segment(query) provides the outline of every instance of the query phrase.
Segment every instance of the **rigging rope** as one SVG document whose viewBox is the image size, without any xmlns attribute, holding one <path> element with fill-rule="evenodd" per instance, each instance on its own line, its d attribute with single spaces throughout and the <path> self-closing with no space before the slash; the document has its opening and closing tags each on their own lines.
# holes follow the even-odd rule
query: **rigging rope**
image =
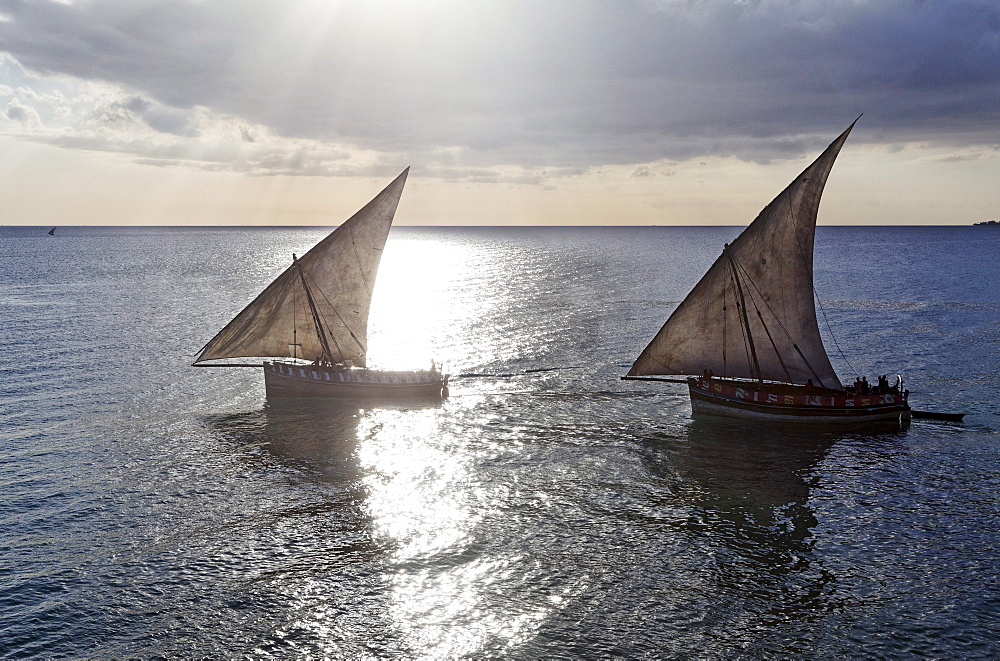
<svg viewBox="0 0 1000 661">
<path fill-rule="evenodd" d="M 297 269 L 309 307 L 311 311 L 314 323 L 316 333 L 320 342 L 323 354 L 316 361 L 322 360 L 324 356 L 328 360 L 333 363 L 334 359 L 327 340 L 328 333 L 325 332 L 324 324 L 325 320 L 316 306 L 307 283 L 305 277 L 301 264 L 293 253 L 293 264 Z M 337 351 L 342 357 L 342 352 L 335 338 L 331 334 L 330 337 L 337 347 Z"/>
<path fill-rule="evenodd" d="M 727 335 L 726 333 L 728 324 L 727 311 L 727 290 L 725 286 L 723 286 L 723 321 L 722 328 L 723 340 L 722 347 L 723 369 L 723 376 L 728 377 L 727 358 Z"/>
<path fill-rule="evenodd" d="M 831 338 L 837 348 L 838 352 L 843 360 L 847 365 L 855 376 L 856 378 L 860 375 L 850 362 L 841 347 L 831 326 L 814 284 L 813 290 L 814 292 L 814 297 L 819 306 L 823 316 Z"/>
<path fill-rule="evenodd" d="M 293 361 L 298 359 L 297 353 L 299 345 L 297 339 L 297 316 L 296 316 L 298 301 L 298 292 L 297 288 L 293 288 L 293 301 L 292 305 L 293 319 L 293 343 L 292 345 Z"/>
<path fill-rule="evenodd" d="M 313 285 L 319 292 L 330 308 L 342 323 L 361 350 L 363 355 L 367 353 L 367 349 L 364 345 L 358 338 L 339 312 L 326 295 L 312 276 L 308 276 L 312 281 Z M 339 352 L 343 352 L 332 333 L 329 334 L 333 338 Z"/>
<path fill-rule="evenodd" d="M 742 334 L 747 363 L 751 370 L 751 374 L 753 371 L 752 367 L 753 363 L 751 357 L 748 339 L 747 335 L 748 331 L 739 314 L 737 314 L 737 319 L 740 320 L 740 327 Z M 739 312 L 741 309 L 741 305 L 738 299 L 734 301 Z M 733 275 L 729 276 L 735 285 L 735 280 Z"/>
<path fill-rule="evenodd" d="M 731 252 L 729 244 L 725 244 L 723 252 L 728 257 L 736 288 L 739 297 L 738 302 L 738 309 L 742 314 L 742 319 L 745 332 L 745 340 L 752 358 L 752 362 L 750 366 L 750 370 L 752 377 L 762 382 L 763 380 L 755 347 L 751 330 L 748 316 L 737 263 Z"/>
<path fill-rule="evenodd" d="M 789 382 L 794 382 L 782 357 L 779 351 L 767 325 L 764 321 L 759 309 L 751 296 L 751 301 L 754 305 L 757 316 L 769 340 L 783 370 Z"/>
<path fill-rule="evenodd" d="M 368 281 L 365 271 L 363 267 L 363 262 L 360 256 L 353 234 L 353 225 L 348 228 L 348 234 L 351 240 L 358 266 L 358 270 L 367 291 L 369 300 L 372 298 L 372 288 Z"/>
<path fill-rule="evenodd" d="M 756 284 L 746 271 L 742 265 L 733 258 L 733 262 L 742 273 L 744 279 L 746 279 L 757 293 L 769 312 L 785 335 L 791 345 L 802 359 L 804 363 L 820 385 L 823 385 L 822 379 L 818 375 L 812 365 L 804 355 L 791 335 Z M 763 321 L 762 317 L 751 292 L 751 300 L 770 339 L 770 333 Z M 784 363 L 779 353 L 778 357 L 784 368 Z M 775 347 L 776 355 L 778 349 Z"/>
</svg>

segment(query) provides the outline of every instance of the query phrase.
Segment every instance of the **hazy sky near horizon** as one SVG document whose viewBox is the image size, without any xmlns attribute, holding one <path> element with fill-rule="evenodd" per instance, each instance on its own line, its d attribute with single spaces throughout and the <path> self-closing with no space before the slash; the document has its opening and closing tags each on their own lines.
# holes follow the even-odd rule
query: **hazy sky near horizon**
<svg viewBox="0 0 1000 661">
<path fill-rule="evenodd" d="M 339 224 L 407 166 L 413 166 L 396 219 L 400 225 L 471 224 L 745 224 L 859 114 L 864 113 L 832 173 L 820 213 L 820 224 L 964 224 L 1000 216 L 1000 3 L 995 0 L 423 0 L 0 0 L 0 197 L 4 224 Z"/>
</svg>

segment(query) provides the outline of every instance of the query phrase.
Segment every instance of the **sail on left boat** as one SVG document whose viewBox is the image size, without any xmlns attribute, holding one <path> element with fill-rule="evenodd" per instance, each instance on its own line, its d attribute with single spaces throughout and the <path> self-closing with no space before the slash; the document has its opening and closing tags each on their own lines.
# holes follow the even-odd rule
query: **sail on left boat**
<svg viewBox="0 0 1000 661">
<path fill-rule="evenodd" d="M 370 202 L 301 257 L 292 256 L 292 263 L 263 291 L 202 348 L 192 366 L 205 367 L 263 367 L 267 397 L 322 397 L 372 399 L 420 397 L 440 397 L 447 394 L 448 376 L 432 365 L 430 370 L 387 371 L 367 368 L 367 328 L 370 304 L 381 256 L 409 170 L 405 170 Z M 262 362 L 236 362 L 232 360 L 256 358 Z"/>
</svg>

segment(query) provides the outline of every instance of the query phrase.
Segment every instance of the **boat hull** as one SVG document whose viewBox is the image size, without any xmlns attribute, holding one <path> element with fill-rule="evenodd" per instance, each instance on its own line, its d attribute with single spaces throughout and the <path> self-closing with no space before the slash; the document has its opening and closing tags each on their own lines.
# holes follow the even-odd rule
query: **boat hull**
<svg viewBox="0 0 1000 661">
<path fill-rule="evenodd" d="M 389 371 L 290 364 L 278 362 L 264 363 L 265 390 L 267 398 L 283 398 L 292 397 L 389 400 L 424 398 L 439 398 L 447 394 L 447 376 L 435 371 Z"/>
<path fill-rule="evenodd" d="M 911 415 L 906 393 L 887 393 L 856 396 L 845 391 L 837 391 L 782 384 L 757 383 L 713 378 L 689 378 L 688 382 L 693 414 L 763 421 L 834 424 L 876 423 L 907 421 Z"/>
</svg>

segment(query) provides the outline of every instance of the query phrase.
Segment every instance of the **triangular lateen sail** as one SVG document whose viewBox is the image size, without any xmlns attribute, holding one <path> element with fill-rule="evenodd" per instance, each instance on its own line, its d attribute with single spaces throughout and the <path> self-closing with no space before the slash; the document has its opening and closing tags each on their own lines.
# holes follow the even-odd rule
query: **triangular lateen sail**
<svg viewBox="0 0 1000 661">
<path fill-rule="evenodd" d="M 855 123 L 851 124 L 830 146 L 760 213 L 738 238 L 733 241 L 681 303 L 632 366 L 629 376 L 701 374 L 708 369 L 718 376 L 761 379 L 803 384 L 809 381 L 828 388 L 842 388 L 822 344 L 815 312 L 813 281 L 813 247 L 817 214 L 822 192 L 834 162 Z M 737 282 L 742 285 L 746 316 L 756 353 L 758 372 L 746 341 Z"/>
<path fill-rule="evenodd" d="M 380 259 L 408 172 L 408 167 L 371 201 L 305 254 L 298 258 L 298 266 L 291 265 L 216 335 L 199 353 L 194 364 L 231 358 L 261 357 L 291 357 L 289 345 L 298 344 L 293 349 L 297 357 L 312 360 L 320 358 L 323 352 L 308 305 L 302 283 L 304 277 L 328 333 L 334 362 L 365 366 L 369 307 Z M 296 271 L 301 266 L 302 276 Z"/>
</svg>

